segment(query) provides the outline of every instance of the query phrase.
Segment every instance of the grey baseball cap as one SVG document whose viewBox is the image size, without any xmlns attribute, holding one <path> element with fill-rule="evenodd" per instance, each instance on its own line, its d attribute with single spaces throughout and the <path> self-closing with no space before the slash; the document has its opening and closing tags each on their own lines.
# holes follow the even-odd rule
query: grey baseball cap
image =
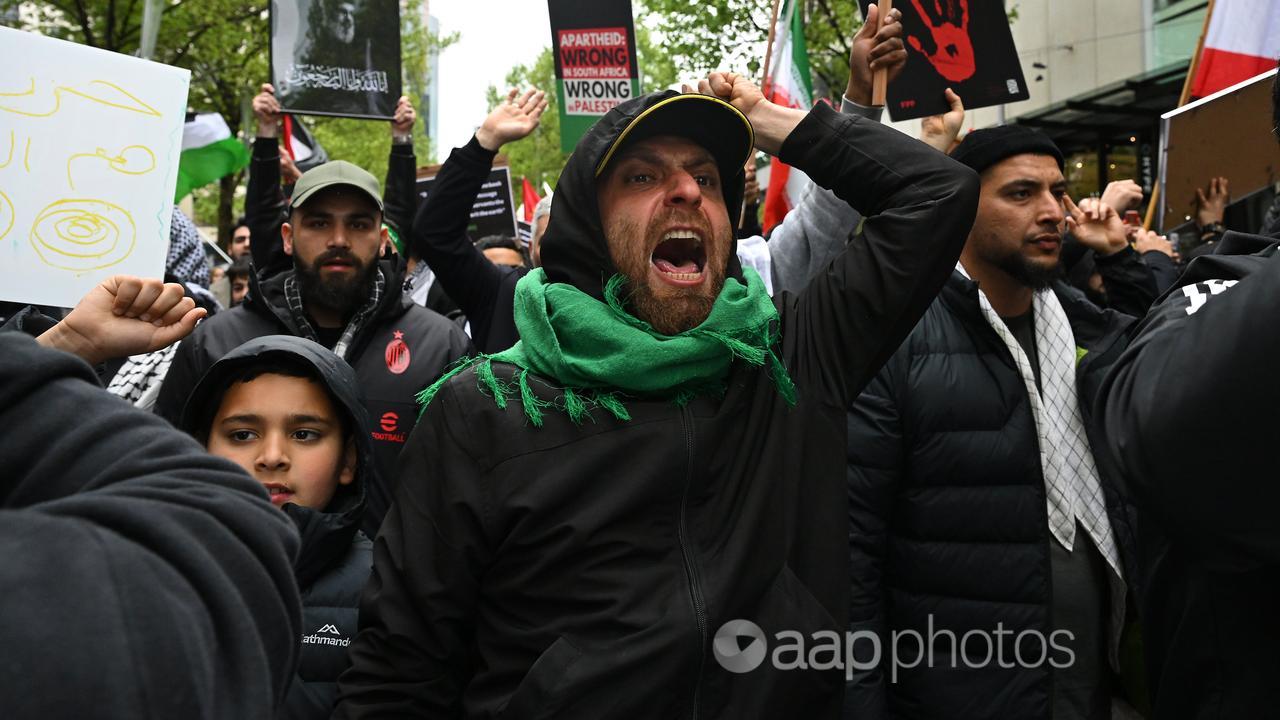
<svg viewBox="0 0 1280 720">
<path fill-rule="evenodd" d="M 300 206 L 317 193 L 325 189 L 336 186 L 349 186 L 366 195 L 377 207 L 380 212 L 384 210 L 380 185 L 373 175 L 361 168 L 349 162 L 339 160 L 329 162 L 305 172 L 296 183 L 290 204 L 291 210 Z"/>
</svg>

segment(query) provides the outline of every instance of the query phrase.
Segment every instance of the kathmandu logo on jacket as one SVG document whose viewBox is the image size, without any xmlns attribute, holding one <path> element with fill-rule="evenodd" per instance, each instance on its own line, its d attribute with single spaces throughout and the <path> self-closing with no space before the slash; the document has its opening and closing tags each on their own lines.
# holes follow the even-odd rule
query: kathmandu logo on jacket
<svg viewBox="0 0 1280 720">
<path fill-rule="evenodd" d="M 301 642 L 304 644 L 311 644 L 347 647 L 351 641 L 350 639 L 341 637 L 342 633 L 335 625 L 330 623 L 323 626 L 312 634 L 303 636 Z"/>
<path fill-rule="evenodd" d="M 384 355 L 388 371 L 397 375 L 402 374 L 408 369 L 411 359 L 409 347 L 403 340 L 404 332 L 396 330 L 392 339 L 386 347 Z"/>
</svg>

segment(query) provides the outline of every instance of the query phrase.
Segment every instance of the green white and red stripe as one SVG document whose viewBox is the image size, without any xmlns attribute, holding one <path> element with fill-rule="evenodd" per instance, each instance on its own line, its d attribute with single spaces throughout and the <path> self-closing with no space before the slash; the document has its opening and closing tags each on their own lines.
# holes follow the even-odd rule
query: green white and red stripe
<svg viewBox="0 0 1280 720">
<path fill-rule="evenodd" d="M 1198 98 L 1207 96 L 1253 77 L 1276 67 L 1276 58 L 1280 53 L 1280 4 L 1273 0 L 1216 0 L 1210 17 L 1203 48 L 1192 85 L 1191 95 Z"/>
<path fill-rule="evenodd" d="M 802 14 L 797 10 L 798 0 L 786 0 L 777 21 L 773 54 L 770 60 L 770 75 L 766 77 L 763 90 L 766 98 L 780 105 L 807 110 L 811 106 L 813 97 L 808 55 Z M 773 158 L 765 200 L 763 220 L 763 230 L 767 233 L 797 204 L 802 193 L 810 181 L 807 176 Z"/>
<path fill-rule="evenodd" d="M 249 153 L 241 142 L 233 137 L 224 119 L 217 112 L 196 115 L 184 125 L 180 162 L 174 200 L 178 201 L 195 189 L 216 181 L 247 166 L 250 159 Z"/>
</svg>

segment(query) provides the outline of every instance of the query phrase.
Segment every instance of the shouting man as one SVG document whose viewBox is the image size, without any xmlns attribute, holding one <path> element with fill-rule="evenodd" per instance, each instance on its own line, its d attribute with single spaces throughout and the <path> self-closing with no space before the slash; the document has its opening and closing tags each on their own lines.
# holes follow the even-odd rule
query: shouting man
<svg viewBox="0 0 1280 720">
<path fill-rule="evenodd" d="M 561 176 L 538 267 L 519 282 L 515 300 L 520 343 L 454 372 L 424 392 L 425 413 L 402 458 L 395 505 L 375 546 L 374 574 L 361 605 L 361 631 L 351 647 L 353 666 L 340 680 L 339 718 L 409 714 L 426 717 L 837 717 L 841 704 L 844 670 L 797 670 L 743 663 L 734 640 L 742 627 L 758 632 L 843 633 L 847 607 L 843 450 L 844 408 L 915 323 L 953 267 L 975 212 L 977 175 L 944 155 L 892 129 L 820 104 L 808 113 L 771 104 L 745 77 L 714 72 L 695 95 L 662 91 L 615 107 L 584 136 Z M 752 143 L 807 173 L 867 216 L 862 232 L 799 296 L 783 292 L 771 301 L 759 275 L 736 260 L 734 226 Z"/>
</svg>

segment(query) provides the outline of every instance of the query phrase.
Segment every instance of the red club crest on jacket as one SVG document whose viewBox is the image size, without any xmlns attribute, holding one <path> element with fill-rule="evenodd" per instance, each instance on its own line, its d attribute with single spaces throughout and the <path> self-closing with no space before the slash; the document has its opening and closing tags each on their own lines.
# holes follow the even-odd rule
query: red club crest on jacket
<svg viewBox="0 0 1280 720">
<path fill-rule="evenodd" d="M 408 369 L 411 360 L 410 349 L 403 339 L 403 331 L 396 330 L 393 338 L 387 345 L 385 351 L 385 360 L 389 373 L 400 375 Z"/>
</svg>

